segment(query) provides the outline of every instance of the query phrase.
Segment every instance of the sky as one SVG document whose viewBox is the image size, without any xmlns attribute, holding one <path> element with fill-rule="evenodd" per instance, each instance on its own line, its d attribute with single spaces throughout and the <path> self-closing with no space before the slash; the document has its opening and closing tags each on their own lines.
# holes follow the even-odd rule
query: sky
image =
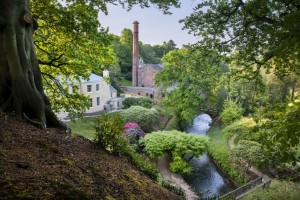
<svg viewBox="0 0 300 200">
<path fill-rule="evenodd" d="M 184 44 L 195 43 L 199 39 L 191 34 L 188 34 L 188 30 L 182 30 L 183 24 L 178 21 L 184 18 L 192 13 L 192 9 L 197 5 L 198 0 L 181 0 L 181 8 L 172 8 L 170 11 L 174 14 L 170 15 L 164 15 L 162 11 L 155 7 L 141 9 L 139 6 L 135 6 L 131 11 L 127 11 L 120 6 L 108 5 L 108 15 L 101 13 L 99 15 L 99 21 L 104 28 L 108 27 L 110 33 L 120 36 L 121 33 L 124 28 L 132 29 L 134 20 L 139 22 L 139 40 L 145 44 L 149 44 L 153 45 L 158 44 L 163 44 L 163 42 L 167 42 L 172 39 L 179 49 Z"/>
</svg>

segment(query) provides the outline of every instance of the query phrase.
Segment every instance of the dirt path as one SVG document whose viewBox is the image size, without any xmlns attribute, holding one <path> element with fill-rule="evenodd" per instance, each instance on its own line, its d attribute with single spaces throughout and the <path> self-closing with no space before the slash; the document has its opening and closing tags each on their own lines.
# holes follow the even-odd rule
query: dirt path
<svg viewBox="0 0 300 200">
<path fill-rule="evenodd" d="M 171 182 L 178 187 L 182 188 L 184 191 L 188 200 L 193 200 L 197 199 L 198 196 L 196 194 L 192 189 L 184 180 L 180 175 L 173 173 L 169 170 L 169 161 L 168 159 L 164 157 L 165 158 L 160 158 L 158 161 L 158 167 L 160 171 L 160 173 L 164 180 L 167 180 Z"/>
</svg>

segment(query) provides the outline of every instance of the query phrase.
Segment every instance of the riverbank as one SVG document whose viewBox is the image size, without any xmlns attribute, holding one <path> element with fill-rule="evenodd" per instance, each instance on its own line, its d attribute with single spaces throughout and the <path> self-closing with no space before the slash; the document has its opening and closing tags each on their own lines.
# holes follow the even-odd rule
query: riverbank
<svg viewBox="0 0 300 200">
<path fill-rule="evenodd" d="M 235 169 L 230 162 L 230 149 L 234 148 L 234 144 L 233 144 L 232 140 L 227 141 L 227 140 L 222 133 L 221 128 L 217 126 L 213 126 L 215 127 L 211 127 L 210 132 L 209 130 L 208 135 L 211 139 L 211 141 L 209 145 L 210 156 L 212 157 L 212 160 L 222 173 L 224 173 L 228 178 L 234 185 L 239 186 L 256 178 L 262 176 L 264 181 L 268 181 L 273 179 L 253 166 L 250 167 L 249 170 L 243 173 L 240 172 Z"/>
<path fill-rule="evenodd" d="M 198 196 L 195 192 L 185 181 L 180 175 L 174 173 L 169 170 L 169 159 L 165 157 L 158 159 L 157 164 L 158 167 L 161 175 L 164 180 L 172 182 L 176 187 L 179 187 L 185 192 L 187 200 L 194 200 L 198 198 Z"/>
</svg>

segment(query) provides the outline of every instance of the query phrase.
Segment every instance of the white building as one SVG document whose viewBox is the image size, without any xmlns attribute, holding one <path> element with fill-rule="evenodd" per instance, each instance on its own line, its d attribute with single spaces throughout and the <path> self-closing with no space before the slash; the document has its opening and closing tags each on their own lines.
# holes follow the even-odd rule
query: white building
<svg viewBox="0 0 300 200">
<path fill-rule="evenodd" d="M 88 79 L 88 80 L 81 79 L 79 85 L 79 93 L 85 95 L 89 97 L 90 104 L 90 108 L 84 112 L 87 114 L 95 113 L 100 112 L 105 110 L 109 111 L 110 110 L 120 109 L 122 106 L 122 102 L 123 98 L 118 98 L 117 95 L 117 90 L 107 83 L 104 79 L 104 78 L 98 75 L 91 73 Z M 60 118 L 66 118 L 69 114 L 65 112 L 61 112 L 56 115 Z M 109 76 L 109 72 L 106 70 L 103 71 L 103 76 Z"/>
</svg>

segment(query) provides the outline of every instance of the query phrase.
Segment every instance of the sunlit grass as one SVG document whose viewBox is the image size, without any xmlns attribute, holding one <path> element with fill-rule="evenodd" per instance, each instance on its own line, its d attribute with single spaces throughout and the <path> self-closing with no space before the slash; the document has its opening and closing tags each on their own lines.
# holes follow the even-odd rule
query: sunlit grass
<svg viewBox="0 0 300 200">
<path fill-rule="evenodd" d="M 122 78 L 120 82 L 120 85 L 123 86 L 132 86 L 132 82 L 127 80 L 123 78 Z"/>
<path fill-rule="evenodd" d="M 94 124 L 95 117 L 86 117 L 86 118 L 75 120 L 77 121 L 73 122 L 72 121 L 68 123 L 71 129 L 72 133 L 76 134 L 81 135 L 86 138 L 91 140 L 94 139 L 95 133 L 95 122 Z"/>
</svg>

